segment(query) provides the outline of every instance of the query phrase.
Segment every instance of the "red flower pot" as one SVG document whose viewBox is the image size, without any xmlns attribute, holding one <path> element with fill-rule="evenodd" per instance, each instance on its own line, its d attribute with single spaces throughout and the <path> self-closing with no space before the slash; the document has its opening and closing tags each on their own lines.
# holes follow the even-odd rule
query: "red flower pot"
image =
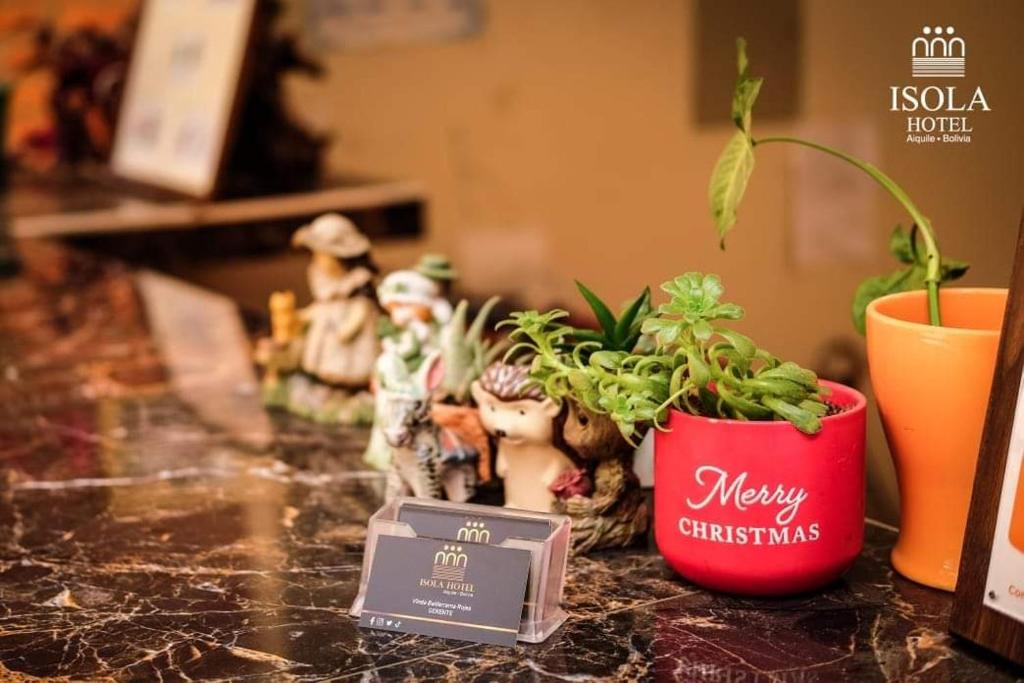
<svg viewBox="0 0 1024 683">
<path fill-rule="evenodd" d="M 822 382 L 832 390 L 827 400 L 845 409 L 842 413 L 824 418 L 822 430 L 814 436 L 801 433 L 786 421 L 762 422 L 713 419 L 672 411 L 666 432 L 657 432 L 655 442 L 655 529 L 658 548 L 669 565 L 683 577 L 711 589 L 750 595 L 781 595 L 813 590 L 838 578 L 852 563 L 862 548 L 864 517 L 865 430 L 866 400 L 860 392 L 836 383 Z"/>
</svg>

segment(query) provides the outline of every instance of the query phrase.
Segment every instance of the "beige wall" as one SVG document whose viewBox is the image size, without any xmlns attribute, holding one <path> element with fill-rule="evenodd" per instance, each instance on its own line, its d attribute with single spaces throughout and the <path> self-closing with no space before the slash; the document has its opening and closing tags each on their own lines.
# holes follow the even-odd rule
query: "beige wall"
<svg viewBox="0 0 1024 683">
<path fill-rule="evenodd" d="M 580 278 L 615 300 L 689 269 L 721 273 L 731 299 L 748 308 L 744 329 L 777 353 L 808 364 L 825 338 L 851 334 L 848 303 L 858 280 L 891 267 L 884 251 L 884 234 L 903 217 L 898 206 L 879 194 L 868 231 L 878 231 L 876 256 L 870 262 L 812 267 L 794 265 L 789 244 L 793 191 L 785 146 L 763 147 L 736 232 L 726 253 L 719 252 L 706 207 L 706 180 L 729 127 L 699 128 L 693 123 L 695 3 L 672 0 L 491 0 L 484 35 L 461 43 L 322 55 L 331 75 L 319 83 L 295 83 L 293 104 L 307 120 L 338 135 L 329 160 L 333 168 L 357 173 L 420 178 L 430 191 L 429 247 L 449 252 L 466 272 L 465 287 L 480 292 L 507 289 L 514 281 L 533 306 L 573 300 L 572 278 Z M 946 251 L 975 264 L 966 282 L 978 285 L 1006 284 L 1024 183 L 1022 148 L 1019 31 L 1024 24 L 1024 2 L 849 1 L 803 2 L 802 119 L 795 123 L 866 123 L 877 128 L 878 164 L 900 180 L 934 221 Z M 901 115 L 887 112 L 888 85 L 909 82 L 908 34 L 933 21 L 955 24 L 970 39 L 969 80 L 983 84 L 993 111 L 978 117 L 973 143 L 962 146 L 912 146 L 903 142 Z M 876 419 L 872 425 L 872 498 L 875 513 L 893 520 L 893 485 Z M 418 248 L 384 249 L 383 261 L 402 266 Z M 761 134 L 791 132 L 793 125 L 760 125 Z"/>
</svg>

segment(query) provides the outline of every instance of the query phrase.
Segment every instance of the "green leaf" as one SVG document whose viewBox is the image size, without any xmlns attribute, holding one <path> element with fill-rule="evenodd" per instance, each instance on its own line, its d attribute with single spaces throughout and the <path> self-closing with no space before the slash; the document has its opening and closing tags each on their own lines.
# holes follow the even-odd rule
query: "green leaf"
<svg viewBox="0 0 1024 683">
<path fill-rule="evenodd" d="M 591 366 L 614 370 L 620 365 L 622 353 L 609 350 L 600 350 L 591 354 L 589 361 Z"/>
<path fill-rule="evenodd" d="M 606 339 L 604 335 L 593 330 L 583 329 L 575 329 L 571 332 L 573 337 L 576 342 L 594 342 L 603 345 Z"/>
<path fill-rule="evenodd" d="M 656 334 L 661 330 L 670 325 L 674 325 L 676 321 L 667 320 L 656 317 L 651 317 L 644 321 L 641 327 L 642 332 L 647 335 L 652 335 Z"/>
<path fill-rule="evenodd" d="M 772 397 L 798 402 L 804 399 L 807 395 L 806 389 L 801 385 L 786 379 L 776 378 L 764 378 L 759 377 L 747 379 L 743 382 L 744 389 L 761 395 L 765 398 Z"/>
<path fill-rule="evenodd" d="M 751 136 L 752 110 L 763 82 L 762 78 L 753 78 L 740 77 L 737 82 L 734 92 L 731 111 L 733 123 L 749 138 Z"/>
<path fill-rule="evenodd" d="M 687 349 L 686 353 L 688 374 L 692 383 L 699 387 L 704 387 L 711 381 L 711 375 L 709 367 L 699 355 L 692 349 Z"/>
<path fill-rule="evenodd" d="M 709 309 L 715 306 L 725 290 L 720 278 L 714 274 L 707 274 L 699 280 L 702 297 L 702 303 L 705 310 Z M 699 277 L 699 274 L 692 274 Z"/>
<path fill-rule="evenodd" d="M 822 401 L 808 399 L 800 402 L 799 407 L 819 417 L 825 417 L 828 412 L 828 408 Z"/>
<path fill-rule="evenodd" d="M 738 74 L 733 96 L 731 114 L 735 124 L 749 139 L 751 135 L 751 126 L 752 110 L 763 82 L 763 78 L 752 78 L 747 75 L 748 63 L 746 52 L 746 41 L 742 38 L 737 38 L 737 68 Z"/>
<path fill-rule="evenodd" d="M 478 312 L 465 335 L 466 339 L 471 340 L 476 340 L 482 338 L 483 329 L 491 312 L 500 300 L 500 296 L 491 296 L 483 305 Z M 461 306 L 465 299 L 459 305 Z"/>
<path fill-rule="evenodd" d="M 722 304 L 714 308 L 714 318 L 719 319 L 738 320 L 743 318 L 745 313 L 743 308 L 737 304 L 728 303 Z"/>
<path fill-rule="evenodd" d="M 819 417 L 811 412 L 800 407 L 790 404 L 780 398 L 764 397 L 762 400 L 765 406 L 771 409 L 775 414 L 791 423 L 800 431 L 809 434 L 814 434 L 821 430 L 821 422 Z"/>
<path fill-rule="evenodd" d="M 594 313 L 604 332 L 606 337 L 610 338 L 613 336 L 616 324 L 615 318 L 613 314 L 606 304 L 580 281 L 575 281 L 578 289 Z"/>
<path fill-rule="evenodd" d="M 817 376 L 813 371 L 806 369 L 791 361 L 787 361 L 774 368 L 769 369 L 759 373 L 757 378 L 768 379 L 783 379 L 797 384 L 812 390 L 818 387 Z"/>
<path fill-rule="evenodd" d="M 729 329 L 721 328 L 716 331 L 722 337 L 734 348 L 739 355 L 745 359 L 752 359 L 757 351 L 757 347 L 749 337 Z"/>
<path fill-rule="evenodd" d="M 895 293 L 926 288 L 927 255 L 916 248 L 915 241 L 918 227 L 914 226 L 908 231 L 897 225 L 890 236 L 889 251 L 894 257 L 906 266 L 887 275 L 871 277 L 862 282 L 855 293 L 852 305 L 852 318 L 855 327 L 860 334 L 866 334 L 866 308 L 871 302 L 880 297 Z M 967 272 L 969 265 L 963 261 L 942 257 L 940 277 L 941 282 L 956 280 Z"/>
<path fill-rule="evenodd" d="M 713 327 L 706 320 L 698 320 L 693 326 L 693 333 L 695 338 L 701 341 L 708 341 L 714 333 Z"/>
<path fill-rule="evenodd" d="M 852 314 L 854 325 L 860 334 L 865 334 L 866 324 L 866 309 L 869 304 L 876 299 L 889 294 L 920 288 L 924 286 L 924 271 L 921 267 L 914 265 L 896 271 L 888 275 L 871 277 L 861 283 L 855 293 L 852 306 Z"/>
<path fill-rule="evenodd" d="M 901 262 L 907 264 L 915 263 L 917 260 L 913 243 L 912 231 L 906 231 L 898 224 L 894 229 L 890 236 L 889 245 L 889 250 L 891 254 Z"/>
<path fill-rule="evenodd" d="M 621 348 L 625 343 L 634 333 L 634 323 L 644 310 L 649 311 L 650 307 L 651 290 L 648 286 L 635 300 L 630 303 L 620 317 L 615 327 L 613 337 L 616 344 Z M 633 349 L 627 349 L 623 348 L 622 350 L 630 351 Z"/>
<path fill-rule="evenodd" d="M 944 282 L 956 280 L 962 277 L 970 268 L 969 264 L 963 261 L 943 257 L 941 265 L 941 281 Z"/>
<path fill-rule="evenodd" d="M 741 416 L 749 419 L 762 420 L 770 418 L 773 412 L 763 405 L 740 395 L 732 393 L 725 385 L 718 388 L 718 394 L 730 408 L 732 408 L 737 417 Z"/>
<path fill-rule="evenodd" d="M 723 249 L 725 236 L 734 225 L 737 217 L 737 209 L 754 168 L 754 157 L 752 144 L 746 133 L 738 130 L 731 138 L 723 150 L 715 166 L 710 179 L 708 191 L 710 209 Z"/>
</svg>

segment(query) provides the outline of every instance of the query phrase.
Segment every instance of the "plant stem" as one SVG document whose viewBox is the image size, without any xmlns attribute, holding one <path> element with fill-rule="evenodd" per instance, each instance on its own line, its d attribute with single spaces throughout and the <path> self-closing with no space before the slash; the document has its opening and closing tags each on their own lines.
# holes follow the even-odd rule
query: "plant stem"
<svg viewBox="0 0 1024 683">
<path fill-rule="evenodd" d="M 927 291 L 930 324 L 937 326 L 941 325 L 938 288 L 941 281 L 941 257 L 936 238 L 929 220 L 921 212 L 902 188 L 887 175 L 875 166 L 835 149 L 799 138 L 784 136 L 774 136 L 751 141 L 753 145 L 777 142 L 786 142 L 805 146 L 825 153 L 843 160 L 865 172 L 886 190 L 904 207 L 919 229 L 923 240 L 927 259 L 925 280 Z"/>
</svg>

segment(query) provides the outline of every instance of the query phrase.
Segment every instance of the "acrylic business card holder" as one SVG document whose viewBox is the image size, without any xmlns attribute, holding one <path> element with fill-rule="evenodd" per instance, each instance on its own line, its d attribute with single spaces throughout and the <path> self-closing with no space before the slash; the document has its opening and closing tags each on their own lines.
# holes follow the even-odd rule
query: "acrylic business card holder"
<svg viewBox="0 0 1024 683">
<path fill-rule="evenodd" d="M 372 515 L 368 523 L 366 542 L 358 593 L 349 611 L 351 617 L 359 617 L 363 607 L 378 539 L 383 535 L 403 537 L 418 537 L 417 533 L 409 523 L 398 521 L 402 506 L 406 504 L 414 504 L 419 508 L 427 506 L 440 512 L 462 514 L 468 517 L 501 517 L 516 520 L 542 520 L 550 523 L 551 533 L 544 540 L 510 537 L 493 546 L 524 549 L 531 553 L 530 573 L 525 596 L 523 615 L 517 640 L 529 643 L 542 642 L 565 621 L 567 615 L 561 605 L 570 543 L 570 519 L 566 516 L 471 504 L 462 504 L 416 498 L 402 497 L 386 504 Z"/>
</svg>

